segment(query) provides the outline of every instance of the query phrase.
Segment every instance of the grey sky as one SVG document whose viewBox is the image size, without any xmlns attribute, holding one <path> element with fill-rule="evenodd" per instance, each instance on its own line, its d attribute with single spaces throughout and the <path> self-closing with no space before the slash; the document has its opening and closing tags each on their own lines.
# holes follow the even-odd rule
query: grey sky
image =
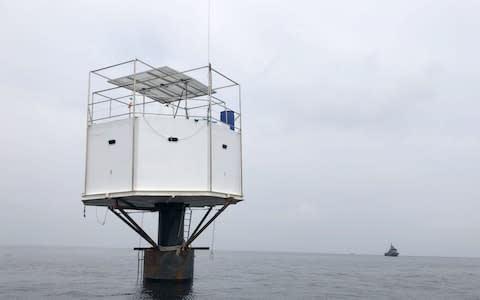
<svg viewBox="0 0 480 300">
<path fill-rule="evenodd" d="M 477 37 L 480 23 L 480 3 L 476 1 L 370 1 L 213 1 L 212 28 L 212 61 L 215 67 L 242 83 L 244 110 L 244 164 L 246 201 L 228 210 L 216 225 L 216 248 L 221 249 L 330 252 L 381 254 L 392 241 L 403 255 L 431 255 L 478 256 L 480 252 L 480 191 L 477 183 L 480 166 L 479 112 L 480 44 Z M 167 65 L 180 70 L 207 64 L 207 1 L 0 1 L 0 91 L 3 99 L 0 159 L 2 166 L 1 176 L 0 244 L 80 245 L 110 247 L 131 247 L 139 243 L 136 235 L 109 214 L 105 227 L 97 224 L 94 208 L 87 208 L 87 218 L 83 219 L 80 198 L 83 182 L 87 74 L 89 70 L 137 57 L 157 66 Z M 153 231 L 154 217 L 149 215 L 144 222 Z M 209 233 L 198 244 L 209 243 Z M 103 220 L 104 209 L 98 209 L 98 217 Z"/>
</svg>

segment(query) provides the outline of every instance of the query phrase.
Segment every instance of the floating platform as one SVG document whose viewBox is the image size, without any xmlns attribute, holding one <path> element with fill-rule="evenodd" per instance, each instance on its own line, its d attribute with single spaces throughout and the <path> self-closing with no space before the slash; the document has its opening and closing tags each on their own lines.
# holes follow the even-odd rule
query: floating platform
<svg viewBox="0 0 480 300">
<path fill-rule="evenodd" d="M 226 203 L 235 204 L 243 200 L 220 193 L 214 193 L 198 192 L 198 194 L 191 192 L 183 192 L 185 193 L 176 192 L 175 196 L 159 192 L 158 195 L 154 195 L 150 192 L 146 195 L 142 195 L 142 192 L 137 191 L 135 192 L 122 192 L 109 195 L 109 198 L 104 198 L 104 195 L 93 195 L 85 196 L 82 202 L 88 206 L 95 206 L 114 207 L 126 209 L 147 210 L 154 210 L 157 205 L 161 203 L 183 203 L 189 207 L 201 207 L 221 205 L 225 205 Z"/>
<path fill-rule="evenodd" d="M 85 206 L 104 206 L 148 243 L 151 248 L 135 248 L 144 253 L 143 274 L 145 280 L 193 280 L 194 250 L 206 247 L 193 247 L 193 243 L 220 214 L 229 206 L 243 200 L 241 96 L 239 84 L 213 68 L 209 65 L 180 72 L 170 67 L 154 67 L 137 59 L 136 59 L 89 72 L 86 143 L 85 182 L 82 201 Z M 130 214 L 133 209 L 158 213 L 158 226 L 157 239 L 150 236 Z M 192 207 L 205 207 L 205 213 L 196 226 L 192 226 Z M 209 79 L 204 84 L 198 78 Z"/>
</svg>

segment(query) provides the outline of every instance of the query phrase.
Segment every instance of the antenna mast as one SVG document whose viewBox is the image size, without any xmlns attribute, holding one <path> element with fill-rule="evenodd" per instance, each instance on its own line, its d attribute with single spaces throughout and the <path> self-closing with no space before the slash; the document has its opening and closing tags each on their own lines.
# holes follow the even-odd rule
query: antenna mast
<svg viewBox="0 0 480 300">
<path fill-rule="evenodd" d="M 212 185 L 213 178 L 212 173 L 212 159 L 213 161 L 212 152 L 212 131 L 211 127 L 212 121 L 211 122 L 212 116 L 212 70 L 210 58 L 210 27 L 211 5 L 211 0 L 208 0 L 208 29 L 207 27 L 208 34 L 207 38 L 208 58 L 208 110 L 207 114 L 208 136 L 208 149 L 209 155 L 208 159 L 209 163 L 209 190 L 211 191 L 213 190 Z"/>
<path fill-rule="evenodd" d="M 208 64 L 210 65 L 211 62 L 210 57 L 210 28 L 211 8 L 211 0 L 208 0 L 208 17 L 207 34 L 207 46 Z"/>
</svg>

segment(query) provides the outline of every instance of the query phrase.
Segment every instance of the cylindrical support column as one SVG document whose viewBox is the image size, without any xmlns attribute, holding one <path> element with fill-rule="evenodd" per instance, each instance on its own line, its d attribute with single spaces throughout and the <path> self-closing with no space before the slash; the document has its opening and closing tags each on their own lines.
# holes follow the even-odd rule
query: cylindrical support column
<svg viewBox="0 0 480 300">
<path fill-rule="evenodd" d="M 146 249 L 144 255 L 144 280 L 193 280 L 194 262 L 194 250 L 191 249 L 181 252 L 177 255 L 176 251 L 160 251 L 152 249 Z"/>
<path fill-rule="evenodd" d="M 185 207 L 184 203 L 172 203 L 170 204 L 159 204 L 155 207 L 158 209 L 159 216 L 158 217 L 159 222 L 158 225 L 158 245 L 166 247 L 167 246 L 174 246 L 183 244 L 184 234 L 184 230 L 183 226 Z"/>
<path fill-rule="evenodd" d="M 185 205 L 182 203 L 171 203 L 167 204 L 163 203 L 156 206 L 159 214 L 158 221 L 158 245 L 162 248 L 168 247 L 173 249 L 168 251 L 161 251 L 157 249 L 146 249 L 144 255 L 144 280 L 189 280 L 193 279 L 194 259 L 194 251 L 188 248 L 181 252 L 180 249 L 184 242 L 184 219 Z"/>
</svg>

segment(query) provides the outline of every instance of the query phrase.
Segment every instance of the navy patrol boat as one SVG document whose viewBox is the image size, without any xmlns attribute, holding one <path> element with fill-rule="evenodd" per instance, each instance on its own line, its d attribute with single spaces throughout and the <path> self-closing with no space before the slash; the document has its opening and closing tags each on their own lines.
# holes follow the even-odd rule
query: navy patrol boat
<svg viewBox="0 0 480 300">
<path fill-rule="evenodd" d="M 383 254 L 386 256 L 390 256 L 395 257 L 399 255 L 399 253 L 395 247 L 391 244 L 390 249 L 386 252 Z"/>
</svg>

